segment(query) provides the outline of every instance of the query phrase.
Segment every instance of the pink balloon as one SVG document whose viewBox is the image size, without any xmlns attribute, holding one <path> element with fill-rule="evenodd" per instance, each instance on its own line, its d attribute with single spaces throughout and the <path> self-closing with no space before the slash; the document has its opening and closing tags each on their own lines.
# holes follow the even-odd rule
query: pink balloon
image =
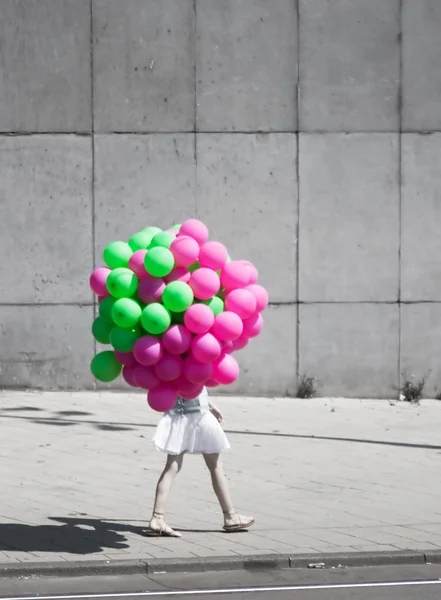
<svg viewBox="0 0 441 600">
<path fill-rule="evenodd" d="M 108 296 L 108 291 L 106 285 L 107 278 L 111 271 L 111 269 L 104 267 L 99 267 L 93 271 L 90 277 L 89 283 L 91 288 L 93 292 L 99 296 Z"/>
<path fill-rule="evenodd" d="M 220 341 L 233 341 L 239 338 L 242 334 L 244 326 L 242 321 L 238 315 L 229 311 L 224 311 L 216 316 L 212 330 L 213 335 Z"/>
<path fill-rule="evenodd" d="M 201 363 L 213 363 L 220 355 L 222 351 L 222 346 L 218 339 L 217 339 L 210 333 L 204 333 L 206 334 L 199 335 L 194 338 L 192 344 L 192 353 L 194 358 Z"/>
<path fill-rule="evenodd" d="M 160 384 L 160 380 L 156 374 L 154 368 L 151 366 L 147 366 L 139 365 L 134 368 L 134 379 L 138 387 L 145 389 L 153 389 Z"/>
<path fill-rule="evenodd" d="M 253 338 L 260 334 L 263 327 L 263 319 L 262 314 L 258 313 L 243 321 L 243 334 L 249 338 Z"/>
<path fill-rule="evenodd" d="M 138 294 L 140 299 L 146 304 L 160 301 L 160 299 L 165 288 L 165 283 L 163 279 L 154 277 L 148 275 L 140 281 L 138 288 Z"/>
<path fill-rule="evenodd" d="M 228 293 L 225 300 L 225 307 L 227 311 L 230 311 L 236 314 L 242 319 L 248 318 L 256 312 L 257 304 L 256 298 L 252 292 L 245 289 L 235 289 Z"/>
<path fill-rule="evenodd" d="M 191 382 L 197 384 L 202 384 L 212 377 L 213 368 L 212 364 L 208 363 L 204 364 L 197 360 L 191 355 L 185 358 L 184 362 L 184 366 L 183 373 L 185 378 Z"/>
<path fill-rule="evenodd" d="M 169 327 L 169 329 L 165 331 L 162 337 L 162 343 L 164 348 L 171 354 L 176 355 L 180 355 L 186 352 L 191 348 L 192 336 L 189 330 L 184 325 L 174 324 Z"/>
<path fill-rule="evenodd" d="M 220 290 L 220 279 L 216 272 L 211 269 L 205 268 L 200 268 L 193 272 L 188 283 L 188 285 L 192 288 L 195 298 L 202 300 L 207 300 L 213 297 Z"/>
<path fill-rule="evenodd" d="M 179 391 L 179 395 L 181 395 L 181 392 L 187 393 L 191 393 L 201 385 L 199 384 L 195 384 L 191 382 L 182 375 L 171 383 L 175 389 Z"/>
<path fill-rule="evenodd" d="M 160 380 L 166 382 L 170 382 L 175 380 L 182 375 L 183 367 L 183 362 L 181 357 L 171 354 L 165 352 L 159 361 L 154 368 L 156 374 Z"/>
<path fill-rule="evenodd" d="M 180 390 L 179 393 L 180 397 L 181 397 L 185 400 L 191 400 L 196 398 L 202 393 L 204 386 L 203 384 L 192 384 L 193 388 L 185 390 Z"/>
<path fill-rule="evenodd" d="M 183 235 L 179 235 L 172 243 L 169 250 L 172 252 L 176 265 L 182 267 L 187 267 L 194 263 L 198 259 L 200 247 L 196 240 L 191 237 Z"/>
<path fill-rule="evenodd" d="M 238 351 L 242 349 L 247 346 L 249 342 L 249 338 L 244 335 L 243 335 L 238 338 L 238 339 L 233 342 L 232 342 L 234 347 L 234 351 Z"/>
<path fill-rule="evenodd" d="M 250 262 L 246 260 L 240 260 L 236 262 L 238 262 L 246 266 L 249 274 L 249 284 L 255 284 L 258 279 L 258 271 L 256 267 Z"/>
<path fill-rule="evenodd" d="M 173 237 L 176 237 L 178 235 L 178 231 L 173 229 L 168 229 L 164 231 L 167 231 L 165 232 L 170 234 L 173 235 Z"/>
<path fill-rule="evenodd" d="M 206 304 L 194 304 L 186 310 L 184 317 L 184 322 L 190 332 L 197 334 L 202 334 L 208 332 L 211 328 L 214 322 L 214 313 Z"/>
<path fill-rule="evenodd" d="M 140 280 L 149 276 L 145 268 L 144 264 L 144 260 L 148 250 L 140 249 L 133 253 L 129 260 L 128 266 L 135 274 Z"/>
<path fill-rule="evenodd" d="M 188 236 L 196 240 L 200 245 L 205 243 L 207 241 L 209 233 L 207 228 L 204 223 L 198 220 L 194 219 L 189 219 L 182 224 L 179 231 L 179 236 Z"/>
<path fill-rule="evenodd" d="M 163 354 L 163 350 L 161 342 L 159 339 L 153 336 L 146 335 L 136 340 L 133 349 L 133 354 L 138 363 L 145 366 L 155 365 L 159 361 Z"/>
<path fill-rule="evenodd" d="M 135 371 L 136 367 L 126 366 L 124 366 L 122 370 L 122 374 L 123 378 L 130 386 L 134 387 L 138 387 L 138 386 L 135 379 Z"/>
<path fill-rule="evenodd" d="M 175 267 L 170 274 L 164 277 L 165 282 L 168 283 L 175 281 L 180 281 L 186 283 L 190 280 L 191 274 L 185 267 Z"/>
<path fill-rule="evenodd" d="M 231 354 L 235 349 L 235 342 L 231 341 L 223 342 L 222 353 L 227 354 Z"/>
<path fill-rule="evenodd" d="M 222 354 L 220 358 L 214 363 L 213 368 L 213 378 L 219 383 L 223 385 L 228 385 L 234 382 L 238 378 L 239 374 L 239 366 L 237 362 L 231 355 L 227 354 Z"/>
<path fill-rule="evenodd" d="M 209 379 L 205 384 L 206 387 L 213 388 L 218 387 L 219 383 L 215 380 L 213 379 Z"/>
<path fill-rule="evenodd" d="M 199 256 L 199 262 L 202 267 L 206 267 L 216 271 L 222 269 L 226 263 L 228 258 L 228 251 L 224 245 L 215 241 L 209 241 L 202 245 Z"/>
<path fill-rule="evenodd" d="M 264 287 L 258 284 L 253 284 L 246 287 L 245 289 L 250 292 L 255 296 L 256 300 L 256 308 L 257 312 L 261 312 L 265 310 L 268 305 L 269 300 L 268 293 Z"/>
<path fill-rule="evenodd" d="M 220 280 L 223 287 L 228 291 L 235 289 L 246 287 L 249 283 L 250 279 L 249 271 L 247 266 L 238 261 L 233 261 L 226 264 L 222 270 Z"/>
<path fill-rule="evenodd" d="M 134 367 L 137 365 L 137 361 L 134 357 L 132 352 L 122 352 L 115 350 L 114 355 L 117 360 L 121 364 L 125 366 Z"/>
<path fill-rule="evenodd" d="M 177 392 L 170 386 L 166 384 L 160 384 L 155 388 L 149 391 L 148 396 L 148 403 L 150 407 L 154 410 L 158 412 L 166 412 L 172 409 L 176 403 L 177 399 Z"/>
</svg>

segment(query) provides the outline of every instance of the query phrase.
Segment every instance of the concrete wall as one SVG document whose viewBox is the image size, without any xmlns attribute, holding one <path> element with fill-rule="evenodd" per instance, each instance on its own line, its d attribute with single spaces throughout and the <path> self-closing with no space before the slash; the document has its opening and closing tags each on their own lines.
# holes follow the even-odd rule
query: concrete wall
<svg viewBox="0 0 441 600">
<path fill-rule="evenodd" d="M 234 391 L 254 394 L 295 394 L 297 374 L 316 376 L 321 394 L 385 397 L 395 395 L 405 372 L 428 377 L 428 393 L 441 386 L 440 340 L 441 336 L 441 4 L 440 0 L 198 0 L 196 0 L 0 0 L 0 383 L 1 387 L 80 388 L 94 386 L 88 365 L 95 349 L 89 329 L 95 312 L 87 278 L 105 245 L 151 223 L 165 226 L 195 214 L 208 223 L 215 237 L 227 243 L 233 255 L 254 259 L 272 296 L 264 334 L 242 353 L 242 376 Z"/>
</svg>

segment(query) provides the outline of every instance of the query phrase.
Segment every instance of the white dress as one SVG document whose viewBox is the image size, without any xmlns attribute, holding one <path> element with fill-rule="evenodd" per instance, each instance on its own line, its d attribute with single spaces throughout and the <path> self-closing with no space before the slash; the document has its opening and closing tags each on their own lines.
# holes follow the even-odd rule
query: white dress
<svg viewBox="0 0 441 600">
<path fill-rule="evenodd" d="M 209 409 L 207 389 L 205 387 L 199 397 L 194 400 L 184 400 L 179 398 L 174 408 L 163 415 L 157 426 L 153 440 L 156 450 L 172 455 L 178 455 L 182 453 L 201 454 L 210 454 L 219 453 L 230 448 L 228 440 L 221 426 Z"/>
</svg>

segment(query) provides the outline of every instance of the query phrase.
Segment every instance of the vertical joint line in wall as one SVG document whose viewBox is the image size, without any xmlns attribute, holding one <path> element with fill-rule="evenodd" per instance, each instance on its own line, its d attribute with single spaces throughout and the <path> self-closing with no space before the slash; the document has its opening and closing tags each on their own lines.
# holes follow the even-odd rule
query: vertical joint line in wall
<svg viewBox="0 0 441 600">
<path fill-rule="evenodd" d="M 194 22 L 194 134 L 193 132 L 194 138 L 193 142 L 194 144 L 194 152 L 195 174 L 195 216 L 199 218 L 198 193 L 198 182 L 197 159 L 197 120 L 198 116 L 197 103 L 197 33 L 198 35 L 197 26 L 197 0 L 193 0 Z"/>
<path fill-rule="evenodd" d="M 91 87 L 91 221 L 92 243 L 92 260 L 93 270 L 96 266 L 95 247 L 95 150 L 94 127 L 94 47 L 93 8 L 93 0 L 90 0 L 90 65 Z M 95 317 L 96 305 L 96 297 L 93 293 L 93 305 L 94 315 Z M 94 342 L 94 355 L 97 351 L 97 344 L 95 339 Z"/>
<path fill-rule="evenodd" d="M 398 182 L 398 201 L 399 219 L 398 254 L 398 308 L 399 312 L 398 317 L 399 336 L 398 341 L 398 389 L 401 389 L 401 340 L 402 334 L 401 330 L 402 322 L 402 311 L 401 307 L 402 295 L 402 206 L 402 128 L 403 120 L 402 116 L 403 102 L 403 0 L 399 0 L 399 70 L 398 93 L 398 170 L 397 174 Z"/>
<path fill-rule="evenodd" d="M 295 84 L 296 106 L 297 108 L 295 118 L 296 128 L 296 132 L 299 132 L 300 124 L 299 114 L 300 96 L 300 0 L 293 0 L 295 4 L 295 8 L 297 23 L 297 38 L 296 42 L 297 62 L 296 66 L 297 72 L 297 80 Z"/>
<path fill-rule="evenodd" d="M 296 381 L 297 386 L 300 375 L 300 304 L 299 285 L 300 245 L 299 241 L 300 233 L 300 184 L 299 161 L 300 149 L 299 118 L 300 64 L 300 0 L 294 0 L 297 17 L 297 70 L 296 93 L 296 158 L 295 162 L 296 178 L 297 205 L 296 238 L 296 259 L 295 263 L 296 267 Z"/>
<path fill-rule="evenodd" d="M 91 86 L 91 143 L 91 177 L 92 221 L 92 242 L 93 246 L 92 250 L 93 264 L 94 269 L 96 264 L 95 255 L 95 161 L 94 118 L 94 46 L 93 7 L 93 0 L 90 0 L 90 64 Z"/>
<path fill-rule="evenodd" d="M 300 304 L 299 283 L 300 279 L 299 275 L 300 257 L 300 245 L 299 241 L 300 233 L 300 189 L 299 166 L 300 144 L 300 140 L 299 131 L 296 134 L 296 158 L 295 162 L 296 176 L 297 206 L 296 238 L 296 318 L 296 376 L 298 381 L 300 374 Z"/>
</svg>

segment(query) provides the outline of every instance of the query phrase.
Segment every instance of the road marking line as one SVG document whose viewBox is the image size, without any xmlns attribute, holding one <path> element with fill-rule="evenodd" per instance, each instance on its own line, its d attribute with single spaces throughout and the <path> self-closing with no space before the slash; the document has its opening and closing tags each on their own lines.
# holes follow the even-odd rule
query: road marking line
<svg viewBox="0 0 441 600">
<path fill-rule="evenodd" d="M 220 595 L 246 593 L 296 591 L 346 589 L 381 588 L 441 585 L 441 579 L 436 580 L 427 580 L 405 581 L 335 584 L 294 585 L 290 586 L 256 587 L 258 588 L 250 587 L 219 589 L 177 590 L 134 592 L 84 594 L 36 596 L 22 596 L 0 597 L 3 600 L 74 600 L 78 599 L 82 600 L 93 599 L 118 598 L 157 597 L 169 597 L 197 595 L 209 595 L 213 594 Z"/>
</svg>

